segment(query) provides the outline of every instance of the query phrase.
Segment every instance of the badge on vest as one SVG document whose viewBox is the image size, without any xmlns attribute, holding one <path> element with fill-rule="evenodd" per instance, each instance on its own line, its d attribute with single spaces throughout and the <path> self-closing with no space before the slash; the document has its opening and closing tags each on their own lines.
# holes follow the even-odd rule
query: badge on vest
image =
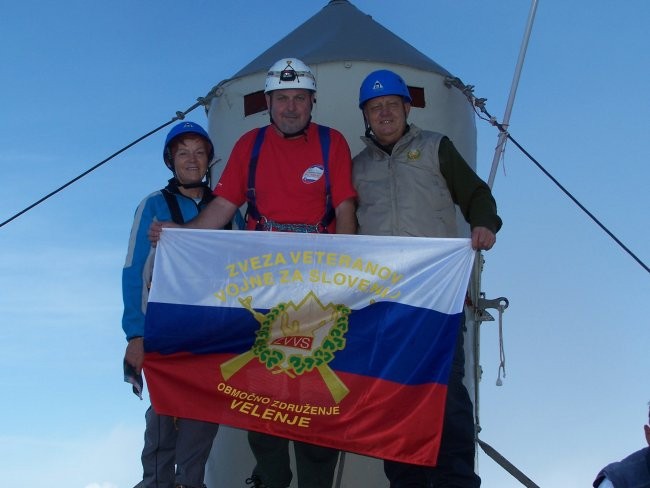
<svg viewBox="0 0 650 488">
<path fill-rule="evenodd" d="M 419 159 L 421 155 L 421 153 L 419 149 L 415 149 L 417 150 L 412 150 L 407 153 L 407 157 L 409 161 L 414 161 Z"/>
</svg>

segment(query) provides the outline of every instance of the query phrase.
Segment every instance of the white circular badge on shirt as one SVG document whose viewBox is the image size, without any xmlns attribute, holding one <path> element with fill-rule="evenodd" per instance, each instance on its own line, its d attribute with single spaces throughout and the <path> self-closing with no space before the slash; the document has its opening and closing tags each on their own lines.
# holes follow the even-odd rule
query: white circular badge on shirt
<svg viewBox="0 0 650 488">
<path fill-rule="evenodd" d="M 321 165 L 313 165 L 308 168 L 304 171 L 302 178 L 303 183 L 308 184 L 314 183 L 319 180 L 322 176 L 324 172 L 324 167 Z"/>
</svg>

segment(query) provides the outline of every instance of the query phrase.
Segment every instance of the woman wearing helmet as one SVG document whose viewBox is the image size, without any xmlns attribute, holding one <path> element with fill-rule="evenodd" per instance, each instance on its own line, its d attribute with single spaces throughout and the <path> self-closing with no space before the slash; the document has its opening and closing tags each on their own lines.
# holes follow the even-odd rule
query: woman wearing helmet
<svg viewBox="0 0 650 488">
<path fill-rule="evenodd" d="M 146 301 L 153 271 L 154 252 L 147 237 L 147 231 L 151 223 L 158 220 L 172 220 L 180 224 L 195 217 L 213 198 L 209 187 L 204 179 L 214 154 L 213 146 L 205 130 L 198 124 L 191 122 L 181 122 L 172 128 L 166 138 L 163 150 L 163 160 L 173 174 L 166 187 L 151 194 L 142 201 L 136 211 L 130 237 L 127 255 L 122 277 L 124 309 L 122 324 L 128 342 L 124 359 L 125 377 L 135 384 L 140 380 L 144 356 L 143 343 Z M 138 488 L 171 487 L 203 487 L 205 465 L 218 428 L 218 424 L 157 414 L 150 406 L 146 413 L 145 444 L 142 452 L 143 478 Z M 141 394 L 142 383 L 139 391 L 134 385 L 134 392 Z"/>
<path fill-rule="evenodd" d="M 180 188 L 188 189 L 205 187 L 204 177 L 208 174 L 209 164 L 214 158 L 214 147 L 206 131 L 198 124 L 189 121 L 179 123 L 171 129 L 166 138 L 163 151 L 163 159 L 166 165 L 173 173 L 175 182 Z M 202 197 L 202 192 L 194 191 L 194 196 Z"/>
</svg>

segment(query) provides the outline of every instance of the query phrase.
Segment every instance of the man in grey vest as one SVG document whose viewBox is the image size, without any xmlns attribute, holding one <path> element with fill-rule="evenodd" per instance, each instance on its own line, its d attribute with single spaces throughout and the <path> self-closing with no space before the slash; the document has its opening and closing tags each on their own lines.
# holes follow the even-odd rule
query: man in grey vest
<svg viewBox="0 0 650 488">
<path fill-rule="evenodd" d="M 423 130 L 407 121 L 412 102 L 407 85 L 398 74 L 387 70 L 380 70 L 369 74 L 360 87 L 359 106 L 364 116 L 367 134 L 362 139 L 367 147 L 353 159 L 353 181 L 358 194 L 358 234 L 371 235 L 438 237 L 459 237 L 456 221 L 457 204 L 471 228 L 472 247 L 477 250 L 488 250 L 493 246 L 502 223 L 496 211 L 496 203 L 487 184 L 481 180 L 460 155 L 449 139 L 442 134 Z M 460 330 L 449 380 L 440 450 L 436 468 L 431 468 L 389 461 L 383 463 L 391 488 L 432 487 L 476 488 L 480 486 L 480 478 L 474 473 L 475 433 L 472 403 L 463 382 L 464 368 L 463 334 Z"/>
</svg>

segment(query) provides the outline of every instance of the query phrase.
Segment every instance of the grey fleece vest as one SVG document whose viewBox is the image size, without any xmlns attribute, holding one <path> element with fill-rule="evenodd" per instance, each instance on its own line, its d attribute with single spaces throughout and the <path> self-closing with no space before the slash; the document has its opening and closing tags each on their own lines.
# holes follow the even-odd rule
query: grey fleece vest
<svg viewBox="0 0 650 488">
<path fill-rule="evenodd" d="M 424 131 L 412 124 L 409 131 L 395 145 L 390 156 L 376 146 L 369 138 L 361 137 L 367 147 L 353 159 L 353 181 L 358 193 L 358 203 L 357 216 L 359 224 L 358 233 L 369 235 L 416 236 L 425 237 L 458 237 L 455 206 L 440 168 L 438 149 L 443 135 L 435 132 Z"/>
</svg>

